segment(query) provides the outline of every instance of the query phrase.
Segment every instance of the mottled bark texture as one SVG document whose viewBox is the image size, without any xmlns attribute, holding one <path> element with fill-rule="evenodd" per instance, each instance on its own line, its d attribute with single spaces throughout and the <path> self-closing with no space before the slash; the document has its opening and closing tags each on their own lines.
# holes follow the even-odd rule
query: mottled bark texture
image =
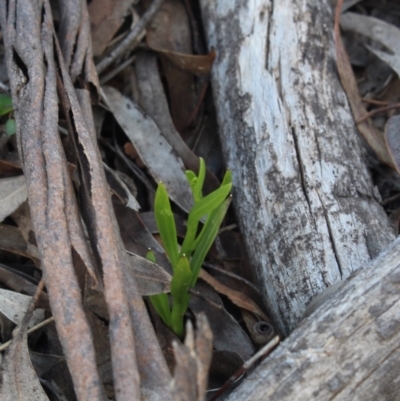
<svg viewBox="0 0 400 401">
<path fill-rule="evenodd" d="M 208 47 L 215 47 L 217 55 L 212 72 L 212 84 L 224 154 L 228 166 L 232 169 L 234 185 L 234 202 L 241 229 L 267 305 L 279 331 L 287 335 L 294 329 L 311 299 L 333 284 L 345 278 L 379 254 L 394 237 L 384 212 L 377 199 L 345 94 L 341 86 L 336 72 L 333 37 L 333 14 L 327 0 L 237 0 L 216 2 L 209 0 L 200 0 Z"/>
<path fill-rule="evenodd" d="M 400 370 L 400 315 L 399 311 L 400 299 L 400 239 L 398 239 L 365 269 L 360 270 L 343 283 L 340 289 L 317 310 L 300 324 L 290 337 L 247 377 L 243 383 L 228 397 L 227 401 L 294 401 L 324 400 L 347 401 L 365 401 L 369 400 L 390 401 L 399 400 L 400 388 L 399 374 Z"/>
</svg>

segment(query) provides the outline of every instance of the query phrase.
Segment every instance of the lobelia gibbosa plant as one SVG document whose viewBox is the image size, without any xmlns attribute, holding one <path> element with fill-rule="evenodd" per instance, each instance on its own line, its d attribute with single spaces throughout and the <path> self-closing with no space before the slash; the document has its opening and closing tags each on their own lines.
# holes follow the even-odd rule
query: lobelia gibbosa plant
<svg viewBox="0 0 400 401">
<path fill-rule="evenodd" d="M 200 165 L 198 177 L 193 171 L 186 171 L 186 176 L 193 194 L 194 204 L 189 213 L 187 221 L 187 230 L 181 247 L 179 247 L 175 223 L 167 191 L 163 183 L 159 184 L 156 192 L 154 208 L 157 226 L 168 258 L 173 268 L 173 274 L 170 288 L 171 300 L 171 306 L 169 295 L 164 293 L 150 296 L 150 301 L 166 325 L 179 337 L 183 336 L 184 327 L 183 323 L 184 315 L 188 307 L 190 297 L 189 290 L 195 286 L 202 265 L 209 250 L 217 235 L 230 203 L 231 199 L 229 195 L 232 187 L 231 174 L 230 170 L 227 171 L 219 188 L 203 198 L 202 192 L 206 171 L 205 161 L 200 158 Z M 146 258 L 155 262 L 154 254 L 150 250 Z"/>
</svg>

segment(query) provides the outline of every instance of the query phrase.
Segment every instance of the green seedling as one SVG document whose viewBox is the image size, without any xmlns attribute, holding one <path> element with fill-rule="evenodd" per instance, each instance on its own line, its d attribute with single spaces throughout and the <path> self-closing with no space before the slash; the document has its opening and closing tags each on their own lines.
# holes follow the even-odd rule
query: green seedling
<svg viewBox="0 0 400 401">
<path fill-rule="evenodd" d="M 168 258 L 171 263 L 173 270 L 171 285 L 170 297 L 166 294 L 160 294 L 149 296 L 152 304 L 166 325 L 179 337 L 183 337 L 183 319 L 189 303 L 190 297 L 189 290 L 195 286 L 203 263 L 208 252 L 218 233 L 221 224 L 225 216 L 231 200 L 229 196 L 232 186 L 232 178 L 229 169 L 225 175 L 223 181 L 218 189 L 203 198 L 202 192 L 206 171 L 205 161 L 201 158 L 198 176 L 192 171 L 186 171 L 186 176 L 193 194 L 194 204 L 188 215 L 186 235 L 180 248 L 178 242 L 175 223 L 167 191 L 163 183 L 159 184 L 156 193 L 154 207 L 157 226 Z M 150 260 L 155 261 L 154 254 L 150 251 L 146 257 Z M 169 302 L 171 297 L 172 307 Z"/>
<path fill-rule="evenodd" d="M 7 114 L 11 113 L 13 110 L 12 100 L 10 96 L 5 94 L 0 94 L 0 117 Z M 15 134 L 16 130 L 15 122 L 13 118 L 9 118 L 6 123 L 6 131 L 7 135 L 11 136 L 11 135 Z"/>
</svg>

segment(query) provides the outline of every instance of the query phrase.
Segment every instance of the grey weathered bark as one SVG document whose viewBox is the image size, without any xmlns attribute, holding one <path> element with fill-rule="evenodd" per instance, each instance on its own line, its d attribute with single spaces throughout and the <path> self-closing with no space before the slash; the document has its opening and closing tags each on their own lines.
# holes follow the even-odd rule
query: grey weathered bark
<svg viewBox="0 0 400 401">
<path fill-rule="evenodd" d="M 235 208 L 251 260 L 256 270 L 265 301 L 279 330 L 286 335 L 294 329 L 311 299 L 327 287 L 343 279 L 378 255 L 394 237 L 383 210 L 377 201 L 370 175 L 366 166 L 346 97 L 340 84 L 335 67 L 332 12 L 327 0 L 243 0 L 221 1 L 201 0 L 202 14 L 209 47 L 215 47 L 217 55 L 212 72 L 212 84 L 223 148 L 227 164 L 233 171 Z"/>
<path fill-rule="evenodd" d="M 399 400 L 400 388 L 399 372 L 400 368 L 400 238 L 365 269 L 360 270 L 347 280 L 340 289 L 310 316 L 302 322 L 289 338 L 248 376 L 243 383 L 228 397 L 228 401 L 256 401 L 260 400 L 277 401 L 307 401 L 311 400 L 360 401 L 374 400 L 385 401 Z"/>
</svg>

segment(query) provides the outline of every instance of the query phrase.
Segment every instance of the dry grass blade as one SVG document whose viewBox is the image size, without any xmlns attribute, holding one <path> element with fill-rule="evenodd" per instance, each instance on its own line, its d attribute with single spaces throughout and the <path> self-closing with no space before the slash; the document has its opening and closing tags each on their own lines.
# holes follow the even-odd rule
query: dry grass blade
<svg viewBox="0 0 400 401">
<path fill-rule="evenodd" d="M 397 171 L 400 175 L 400 119 L 400 115 L 396 115 L 391 117 L 386 124 L 385 129 L 385 135 L 386 141 L 388 148 L 393 160 Z"/>
<path fill-rule="evenodd" d="M 28 400 L 37 401 L 49 401 L 32 366 L 27 343 L 27 327 L 33 313 L 35 304 L 44 286 L 43 280 L 39 285 L 36 293 L 30 303 L 27 311 L 19 326 L 18 325 L 13 334 L 13 339 L 10 346 L 7 350 L 0 369 L 0 399 L 3 401 Z"/>
<path fill-rule="evenodd" d="M 342 41 L 339 28 L 340 12 L 343 0 L 338 0 L 335 16 L 335 39 L 337 66 L 341 82 L 346 93 L 350 104 L 354 119 L 356 121 L 360 120 L 367 112 L 362 103 L 358 90 L 357 84 L 346 52 Z M 375 152 L 379 160 L 393 168 L 395 167 L 388 152 L 382 133 L 372 124 L 371 120 L 361 122 L 357 126 L 359 131 L 368 144 Z"/>
</svg>

